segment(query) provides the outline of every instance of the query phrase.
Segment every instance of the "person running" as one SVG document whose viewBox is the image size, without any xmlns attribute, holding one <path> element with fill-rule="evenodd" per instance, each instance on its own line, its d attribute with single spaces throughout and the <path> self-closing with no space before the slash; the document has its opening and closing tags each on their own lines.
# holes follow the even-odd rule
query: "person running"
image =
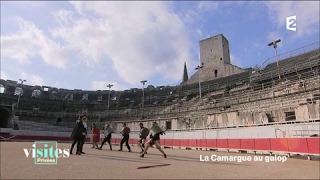
<svg viewBox="0 0 320 180">
<path fill-rule="evenodd" d="M 140 141 L 139 139 L 138 144 L 142 151 L 139 153 L 143 153 L 145 148 L 146 139 L 149 133 L 149 130 L 148 129 L 144 127 L 143 123 L 138 124 L 140 125 L 140 135 L 139 133 Z"/>
<path fill-rule="evenodd" d="M 111 129 L 109 124 L 106 124 L 106 129 L 105 127 L 104 133 L 105 137 L 102 143 L 101 144 L 100 148 L 99 149 L 101 150 L 103 146 L 107 141 L 108 143 L 111 151 L 112 149 L 111 141 L 112 133 L 113 133 L 112 129 Z"/>
<path fill-rule="evenodd" d="M 166 132 L 163 131 L 159 132 L 153 135 L 154 134 L 150 134 L 150 138 L 151 138 L 146 144 L 146 146 L 143 153 L 139 156 L 143 158 L 144 156 L 147 152 L 148 148 L 154 144 L 155 144 L 157 149 L 163 154 L 164 158 L 168 157 L 167 156 L 163 150 L 162 150 L 160 142 L 160 135 L 164 135 L 165 133 Z M 161 129 L 157 124 L 155 121 L 153 124 L 153 128 L 154 126 L 158 126 Z"/>
<path fill-rule="evenodd" d="M 123 136 L 123 137 L 120 144 L 120 149 L 117 151 L 122 151 L 123 144 L 126 143 L 126 147 L 128 148 L 129 152 L 131 152 L 131 148 L 130 148 L 129 144 L 128 140 L 129 141 L 130 128 L 126 126 L 126 123 L 123 124 L 123 128 L 121 132 L 121 133 Z"/>
</svg>

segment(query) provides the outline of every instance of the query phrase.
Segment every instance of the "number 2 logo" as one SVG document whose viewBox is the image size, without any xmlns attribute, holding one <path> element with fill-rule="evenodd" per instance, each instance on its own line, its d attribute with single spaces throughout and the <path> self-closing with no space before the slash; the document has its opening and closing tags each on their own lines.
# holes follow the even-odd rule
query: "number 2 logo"
<svg viewBox="0 0 320 180">
<path fill-rule="evenodd" d="M 296 31 L 297 29 L 296 16 L 289 16 L 291 17 L 287 17 L 286 20 L 286 28 L 287 30 Z"/>
</svg>

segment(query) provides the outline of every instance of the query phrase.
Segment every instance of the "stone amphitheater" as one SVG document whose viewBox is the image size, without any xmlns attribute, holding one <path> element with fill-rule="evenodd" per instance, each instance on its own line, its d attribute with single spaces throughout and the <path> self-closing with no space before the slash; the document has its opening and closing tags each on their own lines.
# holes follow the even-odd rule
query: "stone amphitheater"
<svg viewBox="0 0 320 180">
<path fill-rule="evenodd" d="M 138 130 L 137 122 L 144 122 L 148 125 L 153 121 L 157 121 L 164 129 L 173 131 L 178 130 L 228 128 L 268 125 L 275 123 L 293 123 L 319 120 L 319 101 L 320 97 L 319 80 L 319 42 L 279 55 L 280 74 L 273 56 L 266 63 L 259 68 L 253 68 L 243 69 L 230 64 L 229 43 L 223 35 L 218 35 L 200 42 L 200 54 L 203 62 L 206 63 L 202 73 L 201 86 L 201 99 L 199 94 L 198 72 L 189 78 L 187 74 L 186 65 L 183 81 L 180 85 L 155 87 L 151 85 L 144 89 L 133 89 L 122 91 L 105 90 L 101 91 L 85 91 L 76 89 L 70 90 L 53 87 L 20 85 L 16 81 L 6 80 L 1 80 L 0 85 L 4 90 L 1 96 L 2 114 L 1 127 L 11 127 L 11 117 L 16 120 L 20 129 L 59 131 L 70 131 L 70 127 L 79 114 L 84 114 L 89 117 L 90 122 L 94 122 L 103 127 L 106 122 L 112 123 L 115 128 L 122 128 L 120 123 L 125 122 L 134 130 Z M 216 74 L 212 75 L 214 65 Z M 216 50 L 212 53 L 212 49 L 220 49 L 220 51 Z M 19 106 L 16 105 L 19 97 Z"/>
<path fill-rule="evenodd" d="M 318 42 L 279 55 L 278 66 L 274 56 L 268 59 L 259 67 L 244 69 L 231 64 L 228 41 L 222 34 L 200 41 L 200 58 L 204 66 L 189 78 L 186 63 L 181 84 L 173 86 L 163 86 L 155 87 L 151 85 L 145 88 L 120 91 L 107 90 L 89 91 L 43 86 L 31 86 L 20 84 L 15 81 L 0 79 L 0 119 L 0 140 L 15 142 L 1 142 L 1 177 L 10 179 L 33 178 L 43 179 L 48 178 L 96 178 L 158 179 L 219 178 L 244 178 L 293 179 L 309 178 L 316 179 L 319 175 L 317 158 L 320 154 L 319 150 L 320 118 L 320 50 Z M 122 138 L 120 131 L 123 123 L 127 123 L 131 130 L 129 143 L 135 146 L 139 137 L 139 123 L 144 123 L 145 127 L 150 127 L 155 120 L 166 133 L 160 141 L 168 156 L 167 160 L 163 158 L 156 149 L 151 149 L 146 158 L 139 158 L 139 148 L 133 147 L 131 153 L 105 150 L 99 151 L 91 148 L 91 144 L 84 147 L 86 155 L 81 156 L 73 156 L 67 159 L 62 158 L 58 166 L 34 166 L 32 158 L 26 158 L 21 149 L 32 146 L 32 141 L 59 141 L 59 147 L 68 148 L 71 140 L 70 135 L 76 119 L 81 113 L 89 118 L 89 127 L 95 122 L 102 130 L 107 122 L 115 129 L 111 141 L 112 145 L 119 145 Z M 230 156 L 253 157 L 260 153 L 262 158 L 289 157 L 296 157 L 285 162 L 200 162 L 199 155 L 211 156 L 212 153 L 226 157 L 227 151 Z M 102 169 L 91 168 L 89 173 L 83 173 L 90 167 L 94 167 L 98 164 Z M 313 162 L 300 160 L 306 156 Z M 150 170 L 136 170 L 151 167 L 158 167 Z M 19 169 L 19 174 L 11 170 L 14 168 Z M 86 142 L 90 142 L 90 130 Z M 158 177 L 150 177 L 161 172 Z M 100 134 L 101 142 L 104 134 Z"/>
</svg>

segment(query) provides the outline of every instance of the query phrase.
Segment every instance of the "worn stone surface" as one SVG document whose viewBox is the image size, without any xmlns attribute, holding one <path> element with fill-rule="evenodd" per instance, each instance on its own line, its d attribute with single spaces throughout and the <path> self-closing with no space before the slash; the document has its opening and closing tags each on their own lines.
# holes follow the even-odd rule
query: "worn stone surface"
<svg viewBox="0 0 320 180">
<path fill-rule="evenodd" d="M 33 142 L 1 142 L 1 179 L 258 179 L 319 179 L 319 161 L 310 161 L 303 159 L 297 159 L 291 158 L 284 162 L 245 162 L 204 162 L 200 161 L 200 154 L 203 158 L 215 154 L 219 156 L 250 156 L 252 159 L 255 155 L 207 151 L 183 150 L 178 150 L 164 149 L 168 156 L 166 160 L 157 149 L 151 148 L 148 154 L 143 158 L 139 158 L 139 148 L 133 147 L 131 153 L 127 152 L 125 146 L 123 152 L 118 152 L 119 146 L 114 146 L 114 151 L 109 151 L 106 145 L 102 151 L 91 149 L 91 144 L 86 144 L 84 148 L 86 154 L 81 156 L 72 155 L 68 158 L 60 158 L 57 165 L 34 165 L 32 158 L 26 158 L 22 148 L 31 148 Z M 142 166 L 153 166 L 162 164 L 172 164 L 168 166 L 162 166 L 144 169 L 136 169 Z M 61 143 L 57 145 L 62 149 L 70 148 L 70 144 Z"/>
</svg>

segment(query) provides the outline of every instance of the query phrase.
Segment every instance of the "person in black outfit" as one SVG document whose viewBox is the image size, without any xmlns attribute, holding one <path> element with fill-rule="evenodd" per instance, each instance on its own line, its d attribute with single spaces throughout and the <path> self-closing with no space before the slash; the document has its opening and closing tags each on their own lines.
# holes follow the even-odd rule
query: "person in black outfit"
<svg viewBox="0 0 320 180">
<path fill-rule="evenodd" d="M 123 135 L 123 138 L 120 144 L 120 149 L 117 151 L 122 151 L 122 148 L 125 141 L 126 144 L 127 149 L 128 147 L 129 152 L 131 152 L 131 149 L 129 145 L 129 138 L 130 128 L 126 126 L 126 122 L 125 124 L 124 122 L 123 127 L 121 134 Z"/>
<path fill-rule="evenodd" d="M 108 142 L 110 149 L 111 150 L 112 150 L 111 139 L 112 129 L 111 129 L 109 124 L 108 123 L 104 131 L 105 138 L 104 138 L 103 142 L 102 142 L 100 147 L 99 149 L 100 151 L 105 143 L 106 142 Z"/>
<path fill-rule="evenodd" d="M 139 133 L 140 141 L 139 139 L 138 144 L 142 151 L 139 153 L 143 153 L 144 151 L 146 140 L 147 136 L 142 136 L 142 133 L 145 128 L 143 125 L 143 123 L 139 123 L 140 129 L 140 135 Z"/>
<path fill-rule="evenodd" d="M 147 155 L 147 152 L 148 148 L 154 144 L 155 144 L 157 149 L 163 154 L 164 158 L 168 157 L 167 156 L 163 150 L 162 149 L 160 143 L 160 135 L 164 135 L 166 133 L 162 131 L 162 132 L 157 133 L 153 135 L 151 133 L 150 136 L 150 140 L 145 144 L 147 144 L 145 148 L 143 153 L 139 156 L 143 158 L 146 153 Z M 153 126 L 157 126 L 156 122 L 154 122 Z"/>
<path fill-rule="evenodd" d="M 83 122 L 83 116 L 80 116 L 76 123 L 76 124 L 72 132 L 71 136 L 73 139 L 74 140 L 71 146 L 70 153 L 70 154 L 74 154 L 72 152 L 75 145 L 77 142 L 77 150 L 76 154 L 79 155 L 81 155 L 81 150 L 83 135 L 85 133 L 85 129 L 82 122 Z"/>
</svg>

